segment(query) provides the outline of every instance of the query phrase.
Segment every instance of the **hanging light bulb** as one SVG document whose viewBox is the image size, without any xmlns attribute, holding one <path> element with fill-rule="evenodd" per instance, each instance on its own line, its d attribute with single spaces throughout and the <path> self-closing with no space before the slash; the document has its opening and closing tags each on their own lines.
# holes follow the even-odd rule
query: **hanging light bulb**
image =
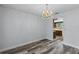
<svg viewBox="0 0 79 59">
<path fill-rule="evenodd" d="M 48 5 L 49 4 L 44 5 L 46 6 L 44 10 L 42 12 L 42 16 L 44 17 L 48 17 L 52 15 L 51 13 L 53 12 L 49 10 Z"/>
<path fill-rule="evenodd" d="M 46 4 L 46 8 L 43 10 L 42 15 L 42 16 L 47 17 L 49 16 L 49 13 L 48 4 Z"/>
</svg>

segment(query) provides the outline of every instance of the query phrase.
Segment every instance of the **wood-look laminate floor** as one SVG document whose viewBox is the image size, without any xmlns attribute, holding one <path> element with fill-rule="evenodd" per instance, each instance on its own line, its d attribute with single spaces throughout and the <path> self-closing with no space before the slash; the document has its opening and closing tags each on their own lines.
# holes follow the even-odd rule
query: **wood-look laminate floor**
<svg viewBox="0 0 79 59">
<path fill-rule="evenodd" d="M 2 52 L 2 54 L 79 54 L 79 49 L 72 47 L 61 43 L 63 42 L 61 40 L 53 41 L 45 39 L 43 40 L 39 40 L 41 41 L 30 43 L 32 44 L 25 45 L 21 47 L 16 48 L 6 51 Z"/>
</svg>

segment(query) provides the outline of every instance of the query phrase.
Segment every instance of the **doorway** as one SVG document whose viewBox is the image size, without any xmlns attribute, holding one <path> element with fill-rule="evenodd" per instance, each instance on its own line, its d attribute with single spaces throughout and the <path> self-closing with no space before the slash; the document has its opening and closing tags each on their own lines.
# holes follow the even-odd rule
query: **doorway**
<svg viewBox="0 0 79 59">
<path fill-rule="evenodd" d="M 63 26 L 64 26 L 63 22 L 63 18 L 55 18 L 57 19 L 53 19 L 53 38 L 54 40 L 59 39 L 63 40 Z"/>
</svg>

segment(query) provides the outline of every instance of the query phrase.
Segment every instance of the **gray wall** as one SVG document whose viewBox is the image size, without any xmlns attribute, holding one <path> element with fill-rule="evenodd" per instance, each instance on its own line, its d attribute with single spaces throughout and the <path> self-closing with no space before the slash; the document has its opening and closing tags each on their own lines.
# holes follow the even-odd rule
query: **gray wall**
<svg viewBox="0 0 79 59">
<path fill-rule="evenodd" d="M 73 10 L 59 14 L 58 17 L 60 17 L 64 18 L 64 43 L 72 46 L 75 47 L 79 48 L 79 9 L 75 9 Z"/>
<path fill-rule="evenodd" d="M 1 7 L 0 8 L 0 50 L 4 49 L 4 50 L 8 48 L 15 47 L 20 45 L 34 40 L 38 40 L 41 39 L 46 38 L 47 34 L 46 36 L 46 26 L 44 21 L 42 20 L 41 19 L 39 16 L 28 13 L 25 13 L 17 10 Z"/>
<path fill-rule="evenodd" d="M 49 40 L 53 40 L 53 18 L 51 17 L 52 18 L 45 19 L 45 22 L 46 26 L 45 24 L 46 28 L 45 26 L 46 30 L 46 38 L 51 39 Z"/>
</svg>

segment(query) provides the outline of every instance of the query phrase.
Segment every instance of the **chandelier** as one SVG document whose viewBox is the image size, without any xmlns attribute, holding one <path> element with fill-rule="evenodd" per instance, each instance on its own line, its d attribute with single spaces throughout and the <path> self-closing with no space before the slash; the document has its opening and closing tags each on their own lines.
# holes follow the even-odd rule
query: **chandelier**
<svg viewBox="0 0 79 59">
<path fill-rule="evenodd" d="M 47 5 L 46 3 L 45 8 L 42 12 L 42 16 L 45 17 L 50 17 L 52 14 L 52 10 L 51 12 L 49 8 L 48 7 L 48 3 Z"/>
</svg>

